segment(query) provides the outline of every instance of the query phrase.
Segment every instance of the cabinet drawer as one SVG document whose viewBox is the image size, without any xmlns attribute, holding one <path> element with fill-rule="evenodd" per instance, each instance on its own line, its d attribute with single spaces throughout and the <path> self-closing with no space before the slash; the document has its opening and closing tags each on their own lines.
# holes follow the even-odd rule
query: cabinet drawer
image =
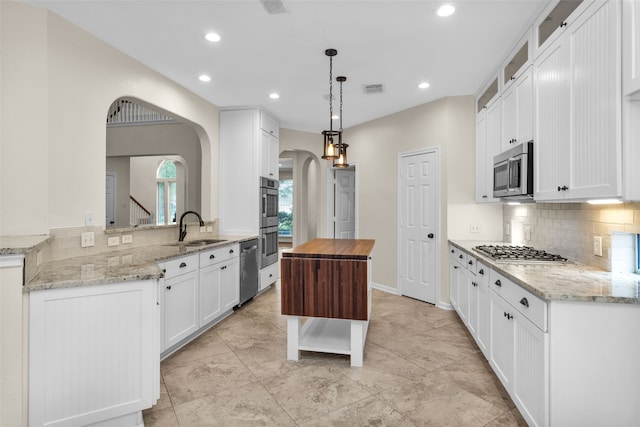
<svg viewBox="0 0 640 427">
<path fill-rule="evenodd" d="M 261 291 L 266 288 L 273 283 L 278 280 L 279 276 L 279 261 L 265 268 L 260 271 L 260 278 L 259 287 Z"/>
<path fill-rule="evenodd" d="M 178 258 L 167 261 L 164 262 L 164 268 L 165 279 L 169 279 L 176 276 L 190 272 L 198 270 L 198 255 L 192 255 L 184 257 Z"/>
<path fill-rule="evenodd" d="M 464 265 L 469 271 L 475 275 L 477 270 L 477 261 L 475 257 L 471 255 L 467 254 L 466 255 Z"/>
<path fill-rule="evenodd" d="M 223 247 L 210 250 L 200 253 L 200 266 L 201 268 L 205 267 L 239 256 L 239 244 L 229 245 Z"/>
<path fill-rule="evenodd" d="M 489 282 L 490 269 L 487 266 L 481 262 L 476 262 L 476 272 L 477 280 L 478 284 L 483 284 L 481 285 L 487 286 Z"/>
<path fill-rule="evenodd" d="M 547 306 L 546 302 L 505 277 L 499 273 L 491 269 L 490 280 L 490 286 L 492 290 L 503 297 L 507 302 L 544 332 L 547 332 Z"/>
</svg>

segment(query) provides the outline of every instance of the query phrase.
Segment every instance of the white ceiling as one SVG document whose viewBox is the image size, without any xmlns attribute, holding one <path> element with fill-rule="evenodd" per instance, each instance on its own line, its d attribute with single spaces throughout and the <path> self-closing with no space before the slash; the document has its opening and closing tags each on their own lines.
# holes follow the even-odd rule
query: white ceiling
<svg viewBox="0 0 640 427">
<path fill-rule="evenodd" d="M 496 65 L 524 32 L 547 0 L 451 0 L 457 12 L 448 18 L 437 17 L 434 12 L 445 1 L 283 0 L 286 13 L 269 15 L 259 0 L 181 0 L 23 0 L 28 3 L 45 7 L 218 106 L 261 105 L 276 115 L 284 128 L 318 132 L 328 127 L 329 60 L 323 52 L 328 48 L 338 49 L 338 55 L 334 59 L 334 76 L 345 75 L 349 79 L 344 84 L 344 128 L 387 115 L 447 96 L 474 94 Z M 363 93 L 362 84 L 384 84 L 383 94 L 367 95 Z M 215 30 L 223 39 L 214 45 L 204 39 L 204 33 Z M 197 77 L 203 73 L 211 74 L 212 82 L 201 83 Z M 430 82 L 430 88 L 421 90 L 416 87 L 422 81 Z M 272 92 L 280 93 L 280 99 L 272 100 L 267 96 Z M 334 86 L 334 99 L 339 99 L 338 87 Z"/>
</svg>

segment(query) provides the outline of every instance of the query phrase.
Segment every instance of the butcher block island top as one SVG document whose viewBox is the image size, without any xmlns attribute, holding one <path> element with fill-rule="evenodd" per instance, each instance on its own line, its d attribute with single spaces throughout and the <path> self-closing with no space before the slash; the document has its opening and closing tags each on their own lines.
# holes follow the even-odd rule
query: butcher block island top
<svg viewBox="0 0 640 427">
<path fill-rule="evenodd" d="M 311 258 L 315 257 L 319 258 L 338 259 L 367 260 L 370 255 L 376 240 L 366 239 L 325 239 L 319 238 L 304 243 L 290 250 L 282 252 L 282 258 L 291 257 Z"/>
<path fill-rule="evenodd" d="M 351 355 L 351 366 L 362 366 L 363 352 L 371 309 L 370 257 L 375 241 L 363 239 L 315 239 L 282 253 L 281 265 L 282 315 L 288 315 L 288 359 L 298 360 L 300 350 L 346 354 Z M 310 317 L 302 326 L 301 317 Z"/>
</svg>

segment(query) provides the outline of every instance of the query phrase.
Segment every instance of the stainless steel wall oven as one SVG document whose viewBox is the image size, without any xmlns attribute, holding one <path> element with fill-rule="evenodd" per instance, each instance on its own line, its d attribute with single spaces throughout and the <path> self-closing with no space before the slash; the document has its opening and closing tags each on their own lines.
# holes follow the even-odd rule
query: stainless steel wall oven
<svg viewBox="0 0 640 427">
<path fill-rule="evenodd" d="M 261 176 L 260 181 L 261 212 L 260 215 L 260 268 L 264 268 L 278 261 L 278 226 L 279 220 L 278 213 L 279 181 Z"/>
<path fill-rule="evenodd" d="M 278 218 L 278 199 L 279 191 L 278 193 L 279 181 L 277 180 L 261 177 L 261 192 L 260 190 L 261 198 L 261 211 L 260 226 L 261 228 L 266 227 L 278 226 L 279 219 Z"/>
</svg>

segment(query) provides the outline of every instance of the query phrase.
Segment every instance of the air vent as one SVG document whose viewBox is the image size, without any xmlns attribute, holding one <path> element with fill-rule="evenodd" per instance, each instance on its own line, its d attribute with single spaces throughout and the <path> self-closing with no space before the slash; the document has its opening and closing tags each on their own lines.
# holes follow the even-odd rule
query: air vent
<svg viewBox="0 0 640 427">
<path fill-rule="evenodd" d="M 362 84 L 362 89 L 365 94 L 376 94 L 383 93 L 383 84 L 364 84 L 363 86 Z"/>
<path fill-rule="evenodd" d="M 281 0 L 260 0 L 268 14 L 279 14 L 286 13 L 286 10 Z"/>
</svg>

